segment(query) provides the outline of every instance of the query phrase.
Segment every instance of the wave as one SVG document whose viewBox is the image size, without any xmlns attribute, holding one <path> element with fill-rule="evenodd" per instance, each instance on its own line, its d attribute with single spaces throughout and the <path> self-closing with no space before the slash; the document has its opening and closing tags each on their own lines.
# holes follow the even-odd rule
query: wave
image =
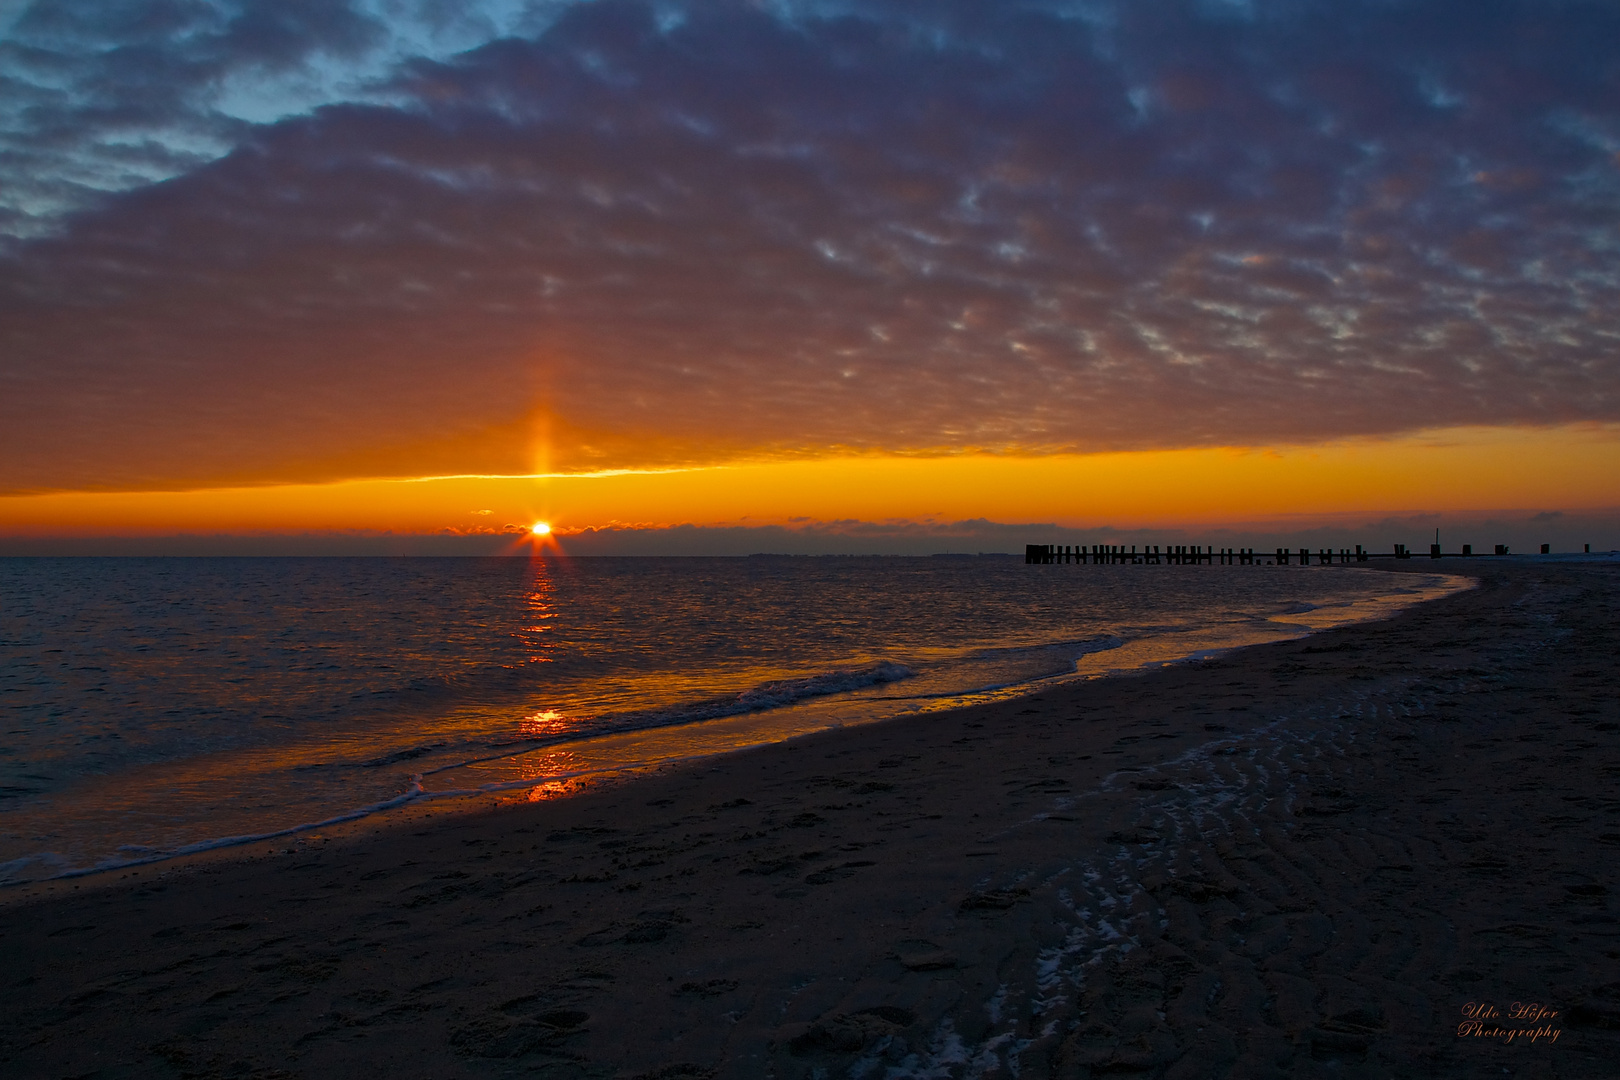
<svg viewBox="0 0 1620 1080">
<path fill-rule="evenodd" d="M 540 778 L 437 791 L 423 790 L 424 776 L 533 751 L 541 747 L 617 733 L 677 725 L 777 708 L 805 700 L 891 683 L 914 677 L 914 672 L 904 665 L 884 661 L 862 668 L 833 670 L 797 679 L 777 680 L 760 684 L 740 694 L 653 713 L 622 715 L 607 724 L 596 724 L 551 739 L 526 741 L 524 748 L 471 759 L 459 759 L 412 776 L 406 792 L 320 820 L 250 834 L 208 839 L 167 849 L 129 844 L 119 846 L 120 857 L 107 858 L 87 866 L 74 866 L 70 860 L 55 852 L 35 853 L 0 864 L 0 887 L 25 881 L 71 878 L 258 842 L 337 825 L 398 808 L 420 799 L 446 799 L 512 790 L 613 769 L 567 772 Z M 355 763 L 355 767 L 371 768 L 413 760 L 423 755 L 452 748 L 450 744 L 444 742 L 411 747 Z M 44 877 L 24 877 L 29 868 L 51 869 Z"/>
<path fill-rule="evenodd" d="M 966 655 L 973 660 L 986 661 L 1028 657 L 1051 656 L 1055 661 L 1066 659 L 1071 662 L 1091 653 L 1118 648 L 1126 642 L 1125 638 L 1115 635 L 1101 635 L 1080 639 L 1074 639 L 1019 646 L 1006 646 L 976 649 Z"/>
<path fill-rule="evenodd" d="M 256 833 L 203 840 L 170 848 L 158 848 L 142 845 L 124 844 L 118 848 L 126 857 L 107 858 L 87 866 L 73 866 L 70 860 L 55 852 L 31 854 L 0 864 L 0 886 L 23 884 L 30 880 L 54 880 L 80 877 L 107 871 L 145 865 L 178 857 L 269 840 L 353 821 L 403 806 L 425 796 L 419 777 L 414 777 L 407 791 L 388 799 L 319 820 Z M 41 878 L 29 879 L 21 877 L 19 872 L 37 864 L 59 868 L 59 872 Z"/>
<path fill-rule="evenodd" d="M 900 694 L 880 699 L 896 701 L 969 700 L 985 695 L 999 695 L 1003 692 L 1022 688 L 1031 691 L 1054 680 L 1060 681 L 1074 675 L 1079 661 L 1085 656 L 1121 648 L 1132 639 L 1111 635 L 1099 637 L 1022 646 L 1011 646 L 975 650 L 963 659 L 988 669 L 982 675 L 993 680 L 929 692 Z"/>
<path fill-rule="evenodd" d="M 715 715 L 728 715 L 779 707 L 809 698 L 845 692 L 894 682 L 914 677 L 914 670 L 885 660 L 869 667 L 853 670 L 837 670 L 799 679 L 775 681 L 762 684 L 737 696 L 725 711 Z"/>
<path fill-rule="evenodd" d="M 761 683 L 739 694 L 679 704 L 664 708 L 617 714 L 599 723 L 585 725 L 578 730 L 544 741 L 548 743 L 571 741 L 601 735 L 717 719 L 792 705 L 800 701 L 896 682 L 914 677 L 915 673 L 910 667 L 884 660 L 865 667 L 850 669 L 837 669 L 799 678 Z"/>
<path fill-rule="evenodd" d="M 449 763 L 422 770 L 426 776 L 474 764 L 511 757 L 562 744 L 611 735 L 694 723 L 783 707 L 807 699 L 843 693 L 912 678 L 916 674 L 905 665 L 882 661 L 859 669 L 839 669 L 797 679 L 766 682 L 734 695 L 658 709 L 618 714 L 592 722 L 583 720 L 579 727 L 553 736 L 482 744 L 491 748 L 502 748 L 499 753 Z"/>
<path fill-rule="evenodd" d="M 468 766 L 606 736 L 702 722 L 786 707 L 811 699 L 896 683 L 916 678 L 918 673 L 906 665 L 884 660 L 861 668 L 837 669 L 795 679 L 767 681 L 733 696 L 719 697 L 662 708 L 581 720 L 577 728 L 549 736 L 480 741 L 479 745 L 497 752 L 472 758 L 463 758 L 422 769 L 424 777 Z M 1038 644 L 973 650 L 965 659 L 977 662 L 1019 660 L 1043 660 L 1034 668 L 1001 679 L 938 691 L 877 697 L 877 701 L 915 701 L 963 699 L 1036 685 L 1073 674 L 1077 660 L 1092 653 L 1117 649 L 1129 640 L 1117 635 Z M 361 763 L 368 766 L 411 760 L 427 752 L 447 749 L 446 743 L 395 752 Z"/>
<path fill-rule="evenodd" d="M 1081 577 L 1000 570 L 988 562 L 930 566 L 920 580 L 915 562 L 783 560 L 764 567 L 725 560 L 688 572 L 683 563 L 632 560 L 575 567 L 556 579 L 557 640 L 545 648 L 527 631 L 531 581 L 502 562 L 466 572 L 469 565 L 249 563 L 288 585 L 237 612 L 241 572 L 232 564 L 192 590 L 198 604 L 152 622 L 151 641 L 177 656 L 223 631 L 222 611 L 268 646 L 241 654 L 220 644 L 185 676 L 154 681 L 120 615 L 89 627 L 50 618 L 0 632 L 0 655 L 66 641 L 95 665 L 124 656 L 118 680 L 92 667 L 62 685 L 150 701 L 129 716 L 99 700 L 77 707 L 55 735 L 44 728 L 6 746 L 53 779 L 35 785 L 33 773 L 0 776 L 0 799 L 16 840 L 35 831 L 53 837 L 27 855 L 15 841 L 0 847 L 0 882 L 102 870 L 295 833 L 394 809 L 416 799 L 445 800 L 578 776 L 518 777 L 576 765 L 571 749 L 608 736 L 600 753 L 579 753 L 577 763 L 620 762 L 642 752 L 638 732 L 665 729 L 658 748 L 728 744 L 1032 693 L 1066 679 L 1104 677 L 1214 653 L 1219 643 L 1267 640 L 1354 618 L 1381 617 L 1434 589 L 1434 578 L 1355 571 L 1341 575 L 1249 575 L 1238 585 L 1156 577 L 1123 592 L 1078 587 Z M 179 828 L 154 832 L 143 816 L 101 828 L 91 810 L 125 798 L 116 781 L 125 766 L 144 768 L 139 795 Z M 66 578 L 52 570 L 35 583 L 42 597 L 100 595 L 108 583 L 78 567 Z M 263 793 L 227 823 L 210 817 L 208 805 L 234 779 Z M 120 562 L 114 580 L 165 598 L 172 584 Z M 434 586 L 417 629 L 402 628 L 392 613 L 422 601 L 421 583 Z M 729 581 L 754 599 L 733 613 L 713 607 Z M 342 612 L 311 603 L 278 606 L 307 586 L 314 600 L 342 597 Z M 170 764 L 199 785 L 160 785 Z M 858 660 L 839 653 L 855 640 L 875 650 Z M 487 610 L 501 618 L 462 626 L 462 614 Z M 478 764 L 526 756 L 522 768 Z"/>
</svg>

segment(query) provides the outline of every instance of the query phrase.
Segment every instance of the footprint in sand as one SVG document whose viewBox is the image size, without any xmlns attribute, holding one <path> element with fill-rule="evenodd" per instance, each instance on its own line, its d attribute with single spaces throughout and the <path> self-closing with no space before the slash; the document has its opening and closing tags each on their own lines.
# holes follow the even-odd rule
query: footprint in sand
<svg viewBox="0 0 1620 1080">
<path fill-rule="evenodd" d="M 913 939 L 900 942 L 896 945 L 894 955 L 905 968 L 912 971 L 925 971 L 949 969 L 955 967 L 958 961 L 955 955 L 932 942 L 920 939 Z"/>
</svg>

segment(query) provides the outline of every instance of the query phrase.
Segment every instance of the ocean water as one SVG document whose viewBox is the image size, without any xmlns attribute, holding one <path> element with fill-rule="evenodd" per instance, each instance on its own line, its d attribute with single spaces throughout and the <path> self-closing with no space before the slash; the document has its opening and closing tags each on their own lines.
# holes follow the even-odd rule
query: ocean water
<svg viewBox="0 0 1620 1080">
<path fill-rule="evenodd" d="M 1122 673 L 1370 618 L 1465 586 L 1463 579 L 1338 567 L 1026 566 L 1019 557 L 974 558 L 272 559 L 0 559 L 0 884 L 82 873 L 424 805 L 453 809 L 474 800 L 554 798 L 601 779 L 815 731 L 1027 693 L 1056 681 Z"/>
</svg>

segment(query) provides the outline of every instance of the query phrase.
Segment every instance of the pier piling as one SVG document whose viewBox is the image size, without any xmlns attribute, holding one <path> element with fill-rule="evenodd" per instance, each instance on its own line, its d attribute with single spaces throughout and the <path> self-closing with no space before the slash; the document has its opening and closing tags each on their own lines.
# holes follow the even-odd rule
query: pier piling
<svg viewBox="0 0 1620 1080">
<path fill-rule="evenodd" d="M 1278 547 L 1269 559 L 1258 555 L 1255 549 L 1193 545 L 1061 545 L 1026 544 L 1025 564 L 1153 565 L 1289 565 L 1310 566 L 1314 557 L 1317 565 L 1364 563 L 1376 558 L 1412 559 L 1413 555 L 1408 545 L 1396 543 L 1388 554 L 1376 554 L 1358 543 L 1353 549 L 1325 547 L 1320 549 Z M 1436 541 L 1428 546 L 1430 559 L 1453 557 L 1476 558 L 1472 544 L 1460 544 L 1460 551 L 1447 554 Z M 1507 545 L 1495 544 L 1493 554 L 1500 557 L 1511 553 Z M 1550 545 L 1542 544 L 1541 554 L 1550 554 Z"/>
</svg>

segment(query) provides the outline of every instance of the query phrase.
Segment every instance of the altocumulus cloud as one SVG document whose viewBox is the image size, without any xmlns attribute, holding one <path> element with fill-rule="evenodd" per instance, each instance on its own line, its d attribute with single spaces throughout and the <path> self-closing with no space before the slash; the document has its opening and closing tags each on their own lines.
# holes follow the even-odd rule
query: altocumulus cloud
<svg viewBox="0 0 1620 1080">
<path fill-rule="evenodd" d="M 592 3 L 563 6 L 153 3 L 35 3 L 14 19 L 0 91 L 11 242 L 0 259 L 0 486 L 7 490 L 326 478 L 361 473 L 504 471 L 529 467 L 537 417 L 550 426 L 560 467 L 659 465 L 839 449 L 911 452 L 1091 450 L 1303 440 L 1451 425 L 1620 420 L 1620 10 L 1608 3 L 1393 2 L 869 3 Z"/>
</svg>

